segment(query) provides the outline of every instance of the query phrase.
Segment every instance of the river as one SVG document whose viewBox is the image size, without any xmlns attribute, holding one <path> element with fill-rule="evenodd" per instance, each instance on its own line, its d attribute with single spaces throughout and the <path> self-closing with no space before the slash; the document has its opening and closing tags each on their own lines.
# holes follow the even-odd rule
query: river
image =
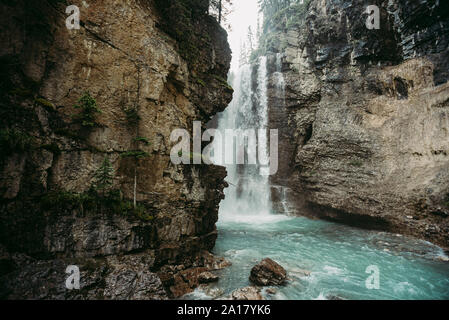
<svg viewBox="0 0 449 320">
<path fill-rule="evenodd" d="M 286 285 L 275 289 L 275 294 L 263 293 L 266 299 L 354 299 L 449 299 L 449 259 L 442 249 L 428 242 L 399 235 L 376 231 L 368 231 L 339 224 L 300 217 L 291 217 L 274 212 L 270 202 L 270 189 L 268 177 L 260 174 L 261 168 L 257 166 L 227 165 L 229 187 L 225 190 L 226 198 L 220 205 L 218 228 L 219 234 L 214 253 L 232 262 L 232 266 L 219 272 L 221 281 L 207 288 L 198 289 L 186 299 L 210 299 L 222 297 L 237 289 L 251 285 L 248 279 L 252 267 L 266 257 L 273 259 L 287 270 L 289 279 Z M 219 130 L 232 129 L 267 128 L 267 58 L 261 57 L 256 65 L 242 65 L 234 79 L 234 98 L 229 107 L 220 115 Z M 378 271 L 378 285 L 373 288 L 372 282 L 367 280 L 374 270 Z M 283 90 L 284 81 L 280 72 L 276 76 L 278 89 Z"/>
</svg>

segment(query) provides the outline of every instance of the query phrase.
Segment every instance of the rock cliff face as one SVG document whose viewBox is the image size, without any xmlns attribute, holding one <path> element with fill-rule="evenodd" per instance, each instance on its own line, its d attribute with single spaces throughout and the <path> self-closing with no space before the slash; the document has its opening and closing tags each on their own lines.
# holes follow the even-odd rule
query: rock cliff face
<svg viewBox="0 0 449 320">
<path fill-rule="evenodd" d="M 366 3 L 347 1 L 312 0 L 303 19 L 281 30 L 273 29 L 285 45 L 271 50 L 282 54 L 281 69 L 285 82 L 285 93 L 277 88 L 276 55 L 270 55 L 270 127 L 280 129 L 280 171 L 273 179 L 273 199 L 278 202 L 285 198 L 295 205 L 286 209 L 292 213 L 324 218 L 360 226 L 410 234 L 449 247 L 449 101 L 448 67 L 449 59 L 449 3 L 442 1 L 370 1 Z M 380 30 L 370 30 L 365 26 L 367 6 L 376 4 L 380 9 Z"/>
<path fill-rule="evenodd" d="M 78 299 L 96 298 L 115 299 L 160 299 L 180 295 L 193 289 L 178 273 L 199 269 L 203 271 L 223 266 L 209 252 L 215 245 L 219 202 L 223 197 L 225 168 L 211 166 L 175 166 L 170 160 L 170 132 L 178 127 L 191 130 L 194 119 L 205 123 L 216 113 L 224 110 L 232 96 L 232 91 L 223 80 L 228 72 L 231 56 L 226 33 L 207 13 L 208 1 L 161 1 L 157 0 L 71 1 L 80 8 L 81 30 L 67 30 L 65 6 L 61 1 L 33 1 L 0 2 L 2 16 L 0 32 L 1 113 L 2 147 L 0 186 L 1 197 L 0 216 L 0 294 L 1 298 Z M 110 158 L 115 174 L 112 187 L 119 192 L 112 207 L 87 196 L 95 174 L 106 156 Z M 75 121 L 80 111 L 74 107 L 81 96 L 88 91 L 101 110 L 93 127 Z M 68 291 L 65 287 L 65 270 L 68 265 L 78 265 L 81 271 L 81 290 Z M 135 195 L 139 210 L 133 209 L 132 201 Z M 189 35 L 188 42 L 184 41 L 184 33 Z"/>
</svg>

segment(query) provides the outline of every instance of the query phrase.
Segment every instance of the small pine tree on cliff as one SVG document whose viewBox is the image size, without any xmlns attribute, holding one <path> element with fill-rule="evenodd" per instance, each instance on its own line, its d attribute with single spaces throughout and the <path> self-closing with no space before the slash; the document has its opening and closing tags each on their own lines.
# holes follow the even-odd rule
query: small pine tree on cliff
<svg viewBox="0 0 449 320">
<path fill-rule="evenodd" d="M 105 191 L 107 191 L 112 187 L 114 176 L 114 170 L 112 166 L 108 157 L 105 157 L 101 166 L 97 171 L 94 178 L 94 188 L 98 191 L 100 191 L 103 196 L 105 195 Z"/>
<path fill-rule="evenodd" d="M 96 120 L 96 115 L 102 112 L 98 107 L 95 99 L 91 96 L 89 92 L 87 92 L 78 100 L 78 104 L 74 106 L 77 109 L 81 109 L 81 113 L 74 118 L 84 127 L 89 127 L 91 128 L 97 126 L 98 124 Z"/>
</svg>

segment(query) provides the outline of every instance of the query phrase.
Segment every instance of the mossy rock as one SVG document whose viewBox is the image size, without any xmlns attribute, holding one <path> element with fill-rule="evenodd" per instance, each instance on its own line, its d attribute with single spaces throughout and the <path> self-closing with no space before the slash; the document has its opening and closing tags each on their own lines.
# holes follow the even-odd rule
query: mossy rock
<svg viewBox="0 0 449 320">
<path fill-rule="evenodd" d="M 149 145 L 151 144 L 148 138 L 144 137 L 137 137 L 132 140 L 135 142 L 142 143 L 148 146 Z"/>
<path fill-rule="evenodd" d="M 216 80 L 219 81 L 220 84 L 227 89 L 231 91 L 235 91 L 234 90 L 229 84 L 226 79 L 223 78 L 217 75 L 213 75 Z"/>
<path fill-rule="evenodd" d="M 32 148 L 35 141 L 34 137 L 33 137 L 26 133 L 20 130 L 16 129 L 4 129 L 0 131 L 0 149 L 2 150 L 0 158 L 2 159 L 15 152 L 17 153 L 21 153 L 25 152 L 31 148 Z"/>
<path fill-rule="evenodd" d="M 363 162 L 360 160 L 352 160 L 349 164 L 354 167 L 361 167 L 363 166 Z"/>
<path fill-rule="evenodd" d="M 124 158 L 129 158 L 142 159 L 146 158 L 150 156 L 149 153 L 146 152 L 141 150 L 136 150 L 132 151 L 128 151 L 121 154 L 121 157 Z"/>
<path fill-rule="evenodd" d="M 57 109 L 55 105 L 49 101 L 43 98 L 37 98 L 36 100 L 35 98 L 35 103 L 45 108 L 50 111 L 56 111 Z"/>
<path fill-rule="evenodd" d="M 197 81 L 197 83 L 204 87 L 206 87 L 206 83 L 202 80 L 198 78 Z"/>
<path fill-rule="evenodd" d="M 120 190 L 112 190 L 103 195 L 98 194 L 95 190 L 92 189 L 84 193 L 79 193 L 64 191 L 55 191 L 48 193 L 41 197 L 40 201 L 40 205 L 43 210 L 52 213 L 57 214 L 62 210 L 69 209 L 67 210 L 79 209 L 86 213 L 93 214 L 91 213 L 106 211 L 112 214 L 119 214 L 126 217 L 132 217 L 145 222 L 153 221 L 154 217 L 147 209 L 144 205 L 138 203 L 136 206 L 130 201 L 122 199 Z"/>
</svg>

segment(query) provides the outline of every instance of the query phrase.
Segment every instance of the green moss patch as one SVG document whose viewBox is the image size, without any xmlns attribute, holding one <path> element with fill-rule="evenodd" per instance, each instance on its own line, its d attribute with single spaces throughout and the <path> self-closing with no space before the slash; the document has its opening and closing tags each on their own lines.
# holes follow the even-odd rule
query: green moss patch
<svg viewBox="0 0 449 320">
<path fill-rule="evenodd" d="M 130 201 L 122 199 L 118 190 L 114 190 L 109 192 L 103 196 L 92 190 L 88 192 L 84 193 L 78 193 L 63 191 L 57 191 L 51 192 L 41 197 L 40 202 L 41 208 L 45 211 L 51 211 L 57 213 L 63 210 L 70 210 L 79 209 L 85 213 L 100 212 L 105 210 L 114 214 L 119 214 L 125 216 L 134 217 L 143 221 L 152 221 L 154 217 L 143 204 L 138 204 L 134 208 L 134 204 Z"/>
<path fill-rule="evenodd" d="M 50 111 L 56 111 L 56 108 L 54 104 L 47 100 L 43 98 L 39 98 L 35 99 L 35 101 L 36 104 L 41 106 L 45 108 Z"/>
</svg>

